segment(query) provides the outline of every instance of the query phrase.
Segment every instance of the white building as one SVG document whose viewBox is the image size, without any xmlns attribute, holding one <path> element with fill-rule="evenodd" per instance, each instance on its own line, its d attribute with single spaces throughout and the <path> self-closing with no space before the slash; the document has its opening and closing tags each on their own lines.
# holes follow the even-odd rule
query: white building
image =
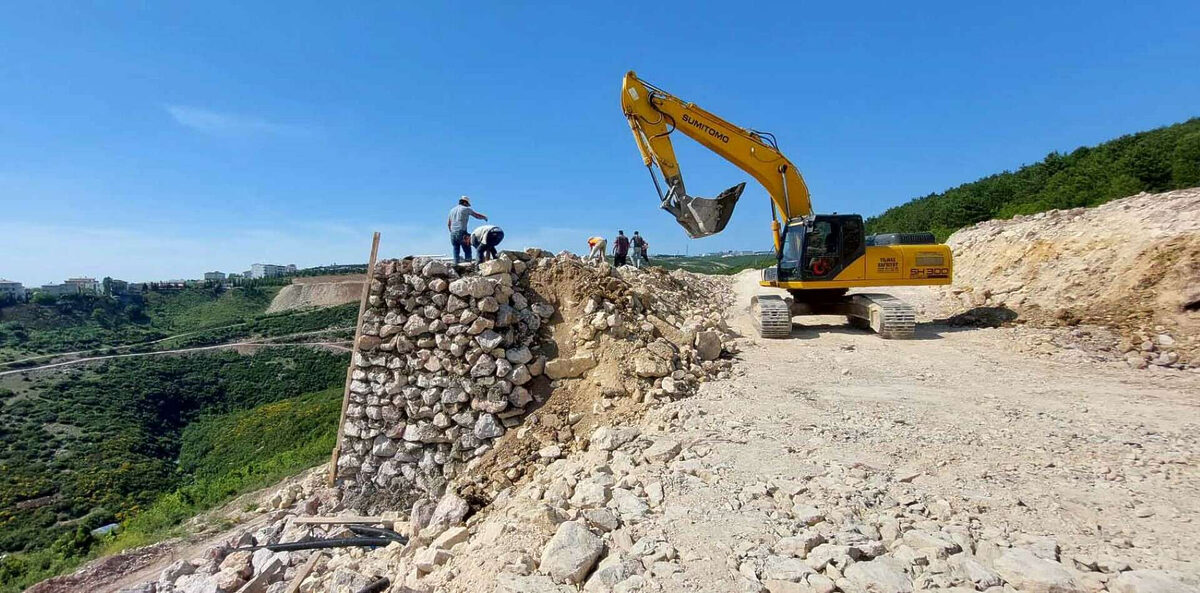
<svg viewBox="0 0 1200 593">
<path fill-rule="evenodd" d="M 256 263 L 251 266 L 250 277 L 257 279 L 283 276 L 287 271 L 287 267 L 281 265 Z"/>
<path fill-rule="evenodd" d="M 70 278 L 64 281 L 64 285 L 74 287 L 76 293 L 85 294 L 97 294 L 100 290 L 100 283 L 93 278 L 79 277 L 81 278 Z"/>
<path fill-rule="evenodd" d="M 224 281 L 226 278 L 226 274 L 218 271 L 204 273 L 203 277 L 205 281 L 220 282 Z"/>
<path fill-rule="evenodd" d="M 24 299 L 26 293 L 25 289 L 21 283 L 0 278 L 0 299 L 4 299 L 6 297 L 10 297 L 14 299 Z"/>
</svg>

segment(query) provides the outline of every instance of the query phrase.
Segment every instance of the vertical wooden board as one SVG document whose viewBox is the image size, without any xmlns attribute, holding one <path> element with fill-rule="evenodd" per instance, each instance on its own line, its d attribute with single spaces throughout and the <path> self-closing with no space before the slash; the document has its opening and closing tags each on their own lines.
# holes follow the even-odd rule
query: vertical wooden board
<svg viewBox="0 0 1200 593">
<path fill-rule="evenodd" d="M 349 400 L 355 356 L 359 353 L 359 342 L 361 337 L 362 325 L 361 320 L 366 308 L 373 279 L 373 273 L 376 262 L 380 237 L 380 232 L 374 232 L 368 266 L 360 300 L 360 305 L 356 322 L 356 329 L 351 350 L 351 360 L 348 366 L 345 380 L 342 407 L 337 431 L 336 444 L 331 456 L 331 461 L 328 481 L 330 485 L 335 485 L 337 474 L 337 467 L 343 444 L 343 432 Z"/>
</svg>

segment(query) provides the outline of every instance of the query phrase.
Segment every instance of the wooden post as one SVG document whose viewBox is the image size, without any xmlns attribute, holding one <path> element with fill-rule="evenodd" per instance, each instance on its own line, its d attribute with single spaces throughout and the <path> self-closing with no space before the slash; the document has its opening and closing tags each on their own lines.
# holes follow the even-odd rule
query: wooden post
<svg viewBox="0 0 1200 593">
<path fill-rule="evenodd" d="M 354 367 L 354 360 L 359 352 L 359 342 L 361 337 L 362 327 L 361 319 L 367 306 L 371 285 L 373 281 L 373 272 L 376 262 L 380 237 L 380 232 L 374 232 L 369 261 L 367 266 L 365 279 L 360 300 L 360 305 L 356 322 L 356 329 L 351 350 L 351 360 L 347 370 L 344 387 L 343 400 L 338 428 L 336 444 L 332 453 L 329 474 L 329 485 L 335 485 L 337 476 L 337 466 L 343 446 L 343 433 L 347 410 L 350 398 L 350 389 Z"/>
<path fill-rule="evenodd" d="M 311 572 L 323 554 L 323 552 L 319 550 L 314 552 L 310 558 L 296 573 L 291 583 L 285 593 L 298 593 L 300 589 L 301 585 L 304 580 Z M 375 236 L 378 237 L 378 232 Z"/>
</svg>

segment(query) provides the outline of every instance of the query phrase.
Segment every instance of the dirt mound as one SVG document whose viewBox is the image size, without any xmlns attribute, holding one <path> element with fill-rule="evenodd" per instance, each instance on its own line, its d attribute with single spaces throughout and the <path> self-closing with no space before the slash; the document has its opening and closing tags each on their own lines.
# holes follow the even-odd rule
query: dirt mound
<svg viewBox="0 0 1200 593">
<path fill-rule="evenodd" d="M 345 276 L 323 276 L 294 279 L 292 284 L 282 288 L 267 309 L 267 313 L 274 313 L 303 308 L 334 306 L 358 301 L 362 296 L 363 275 L 347 275 Z"/>
<path fill-rule="evenodd" d="M 1006 220 L 988 221 L 956 232 L 948 241 L 955 255 L 954 286 L 944 292 L 944 300 L 954 312 L 973 316 L 1016 315 L 1018 321 L 1050 326 L 1089 323 L 1112 327 L 1123 335 L 1130 364 L 1170 366 L 1196 362 L 1200 340 L 1200 187 L 1158 194 L 1141 194 L 1095 207 L 1052 211 Z"/>
</svg>

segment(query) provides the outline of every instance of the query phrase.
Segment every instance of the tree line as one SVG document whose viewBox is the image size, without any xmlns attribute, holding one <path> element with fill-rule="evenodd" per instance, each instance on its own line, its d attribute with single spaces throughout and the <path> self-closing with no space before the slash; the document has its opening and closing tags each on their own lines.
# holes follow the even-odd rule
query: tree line
<svg viewBox="0 0 1200 593">
<path fill-rule="evenodd" d="M 1111 200 L 1144 192 L 1158 192 L 1200 186 L 1200 118 L 1193 118 L 1181 123 L 1120 137 L 1092 147 L 1081 147 L 1067 154 L 1052 152 L 1039 162 L 915 199 L 867 220 L 867 230 L 872 233 L 932 231 L 942 242 L 957 229 L 990 219 L 1032 214 L 1048 210 L 1095 206 Z"/>
</svg>

